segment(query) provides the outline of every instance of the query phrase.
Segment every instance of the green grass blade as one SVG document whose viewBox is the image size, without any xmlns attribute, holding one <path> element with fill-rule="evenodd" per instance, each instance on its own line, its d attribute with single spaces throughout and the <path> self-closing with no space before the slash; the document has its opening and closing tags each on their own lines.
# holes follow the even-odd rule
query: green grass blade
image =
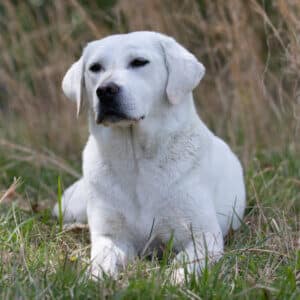
<svg viewBox="0 0 300 300">
<path fill-rule="evenodd" d="M 61 179 L 59 175 L 58 178 L 58 193 L 57 197 L 58 205 L 58 213 L 59 227 L 60 233 L 63 229 L 63 221 L 62 204 L 62 196 Z"/>
</svg>

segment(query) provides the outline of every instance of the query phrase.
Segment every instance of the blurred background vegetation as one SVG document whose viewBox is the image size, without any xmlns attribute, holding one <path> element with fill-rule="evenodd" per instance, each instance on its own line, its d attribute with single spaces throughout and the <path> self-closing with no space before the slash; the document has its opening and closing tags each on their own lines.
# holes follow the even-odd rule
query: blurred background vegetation
<svg viewBox="0 0 300 300">
<path fill-rule="evenodd" d="M 274 151 L 285 149 L 299 150 L 300 99 L 300 2 L 296 0 L 163 0 L 114 0 L 85 1 L 81 0 L 52 1 L 42 0 L 1 0 L 0 5 L 0 136 L 3 145 L 7 141 L 27 146 L 37 150 L 44 149 L 70 161 L 79 160 L 82 147 L 87 137 L 87 132 L 85 116 L 81 116 L 78 123 L 75 114 L 75 105 L 69 102 L 63 95 L 60 87 L 62 78 L 71 63 L 79 57 L 84 46 L 88 41 L 101 38 L 109 34 L 139 30 L 153 30 L 162 32 L 173 36 L 190 50 L 203 62 L 207 70 L 206 76 L 195 92 L 195 99 L 200 115 L 213 131 L 228 141 L 246 166 L 254 153 L 262 149 Z"/>
</svg>

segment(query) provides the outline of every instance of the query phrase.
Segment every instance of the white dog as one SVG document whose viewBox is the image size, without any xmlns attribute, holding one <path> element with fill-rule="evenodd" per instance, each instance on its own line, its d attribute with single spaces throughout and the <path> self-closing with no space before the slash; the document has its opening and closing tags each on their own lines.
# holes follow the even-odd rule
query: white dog
<svg viewBox="0 0 300 300">
<path fill-rule="evenodd" d="M 175 250 L 178 254 L 175 261 L 181 263 L 187 263 L 187 270 L 199 274 L 205 263 L 206 257 L 209 262 L 216 261 L 223 253 L 223 238 L 228 232 L 230 228 L 237 229 L 243 216 L 245 205 L 245 192 L 242 168 L 238 160 L 225 143 L 211 132 L 198 117 L 195 109 L 192 92 L 205 73 L 205 68 L 193 55 L 171 38 L 155 32 L 136 32 L 127 34 L 114 35 L 88 44 L 79 60 L 73 64 L 64 77 L 62 87 L 66 96 L 77 103 L 77 111 L 79 112 L 82 98 L 88 102 L 90 136 L 83 152 L 83 177 L 64 193 L 63 202 L 64 218 L 66 222 L 83 221 L 87 218 L 91 234 L 91 249 L 92 273 L 100 278 L 104 272 L 115 277 L 119 270 L 146 248 L 151 249 L 167 242 L 172 238 Z M 175 274 L 180 281 L 183 277 L 183 268 L 178 268 Z M 57 206 L 53 213 L 58 214 Z"/>
</svg>

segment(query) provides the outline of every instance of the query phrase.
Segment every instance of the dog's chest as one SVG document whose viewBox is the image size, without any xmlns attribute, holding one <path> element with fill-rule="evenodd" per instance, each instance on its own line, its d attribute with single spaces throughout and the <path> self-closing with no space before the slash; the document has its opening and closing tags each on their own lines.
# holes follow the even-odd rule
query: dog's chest
<svg viewBox="0 0 300 300">
<path fill-rule="evenodd" d="M 106 232 L 113 228 L 110 224 L 117 224 L 118 231 L 130 233 L 143 244 L 151 233 L 157 234 L 159 238 L 166 241 L 175 227 L 183 227 L 189 224 L 193 215 L 192 208 L 196 211 L 192 205 L 188 189 L 185 185 L 188 175 L 198 166 L 200 151 L 198 143 L 192 143 L 190 139 L 174 140 L 169 139 L 169 143 L 161 144 L 158 149 L 148 148 L 131 141 L 116 146 L 104 153 L 92 151 L 85 151 L 85 160 L 86 171 L 84 176 L 96 187 L 96 201 L 102 201 L 101 210 L 111 212 L 107 215 L 108 221 L 101 220 Z M 118 223 L 122 215 L 122 225 Z"/>
<path fill-rule="evenodd" d="M 185 211 L 181 206 L 189 206 L 189 199 L 185 195 L 186 190 L 185 183 L 186 174 L 195 167 L 195 160 L 188 153 L 184 154 L 173 151 L 165 152 L 163 151 L 155 157 L 151 157 L 146 155 L 143 157 L 139 157 L 139 152 L 135 153 L 136 157 L 132 158 L 130 162 L 120 161 L 113 164 L 114 174 L 118 174 L 114 178 L 114 182 L 119 184 L 120 190 L 120 198 L 116 200 L 116 206 L 125 211 L 124 215 L 131 230 L 137 233 L 140 232 L 140 236 L 144 238 L 154 231 L 161 233 L 161 227 L 166 231 L 175 227 L 174 223 L 180 224 L 179 218 L 190 220 L 181 214 Z"/>
</svg>

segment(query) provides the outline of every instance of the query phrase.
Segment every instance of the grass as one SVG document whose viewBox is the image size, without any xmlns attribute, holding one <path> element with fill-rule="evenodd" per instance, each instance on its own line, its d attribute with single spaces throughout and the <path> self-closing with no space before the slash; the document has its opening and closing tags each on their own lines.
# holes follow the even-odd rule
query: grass
<svg viewBox="0 0 300 300">
<path fill-rule="evenodd" d="M 62 203 L 62 193 L 61 180 L 59 175 L 57 184 L 58 188 L 57 196 L 58 208 L 58 217 L 60 233 L 63 229 L 63 220 Z"/>
<path fill-rule="evenodd" d="M 50 208 L 55 202 L 55 196 L 50 202 L 48 192 L 39 189 L 42 182 L 54 191 L 57 187 L 57 179 L 72 181 L 68 174 L 57 170 L 56 175 L 54 171 L 40 166 L 33 166 L 32 162 L 18 162 L 2 155 L 0 167 L 5 167 L 0 179 L 1 187 L 6 184 L 12 173 L 23 174 L 22 181 L 0 204 L 0 299 L 43 299 L 47 298 L 66 299 L 112 298 L 117 299 L 158 299 L 162 298 L 191 299 L 299 299 L 300 295 L 299 275 L 300 265 L 299 215 L 300 211 L 300 158 L 289 149 L 282 153 L 258 153 L 249 165 L 246 176 L 248 189 L 248 204 L 247 213 L 241 228 L 227 238 L 224 258 L 213 267 L 204 271 L 200 280 L 192 280 L 181 286 L 172 286 L 166 263 L 169 254 L 165 253 L 162 260 L 139 259 L 127 268 L 118 280 L 107 279 L 97 282 L 90 281 L 85 272 L 88 267 L 89 251 L 89 235 L 87 230 L 81 229 L 66 231 L 60 231 L 59 223 L 50 216 Z M 28 195 L 29 191 L 36 191 L 35 206 L 33 199 Z M 49 207 L 39 209 L 38 205 L 48 201 Z M 21 206 L 20 201 L 25 202 Z M 53 179 L 50 183 L 49 178 Z"/>
</svg>

